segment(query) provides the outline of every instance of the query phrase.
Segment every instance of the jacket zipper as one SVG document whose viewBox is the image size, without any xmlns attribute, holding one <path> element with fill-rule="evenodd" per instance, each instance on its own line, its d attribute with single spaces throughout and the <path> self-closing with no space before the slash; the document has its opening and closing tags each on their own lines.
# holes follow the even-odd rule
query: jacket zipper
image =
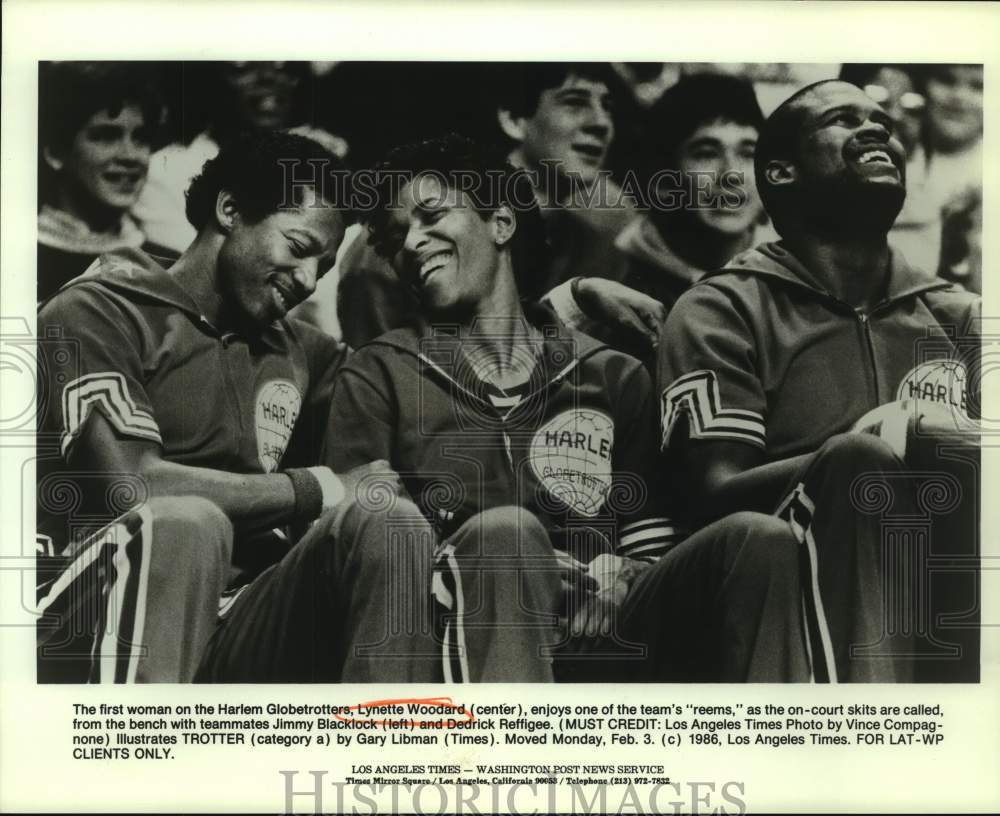
<svg viewBox="0 0 1000 816">
<path fill-rule="evenodd" d="M 854 312 L 861 325 L 865 344 L 867 349 L 874 391 L 875 402 L 873 407 L 881 406 L 881 398 L 877 365 L 876 358 L 871 333 L 870 320 L 872 315 L 864 313 L 861 309 L 855 309 Z"/>
<path fill-rule="evenodd" d="M 512 476 L 516 476 L 516 470 L 513 460 L 511 439 L 506 429 L 507 417 L 516 410 L 517 406 L 511 409 L 505 414 L 500 413 L 497 408 L 460 384 L 438 365 L 428 358 L 419 353 L 417 356 L 429 365 L 448 381 L 456 385 L 463 391 L 477 401 L 487 406 L 501 423 L 501 435 L 504 445 L 505 456 Z M 554 386 L 565 378 L 566 374 L 578 364 L 580 360 L 574 360 L 542 387 L 544 391 Z M 526 394 L 525 399 L 531 398 L 535 394 Z"/>
<path fill-rule="evenodd" d="M 881 406 L 882 401 L 877 362 L 871 330 L 871 322 L 878 312 L 895 305 L 898 299 L 894 300 L 884 300 L 876 304 L 867 314 L 859 309 L 853 309 L 861 324 L 872 372 L 872 378 L 875 394 L 875 407 Z"/>
<path fill-rule="evenodd" d="M 227 394 L 229 403 L 236 420 L 239 444 L 242 448 L 245 430 L 245 424 L 241 409 L 239 400 L 234 400 L 233 396 L 236 392 L 232 369 L 230 346 L 237 337 L 234 333 L 225 333 L 220 336 L 220 342 L 222 349 L 222 364 L 228 390 Z"/>
</svg>

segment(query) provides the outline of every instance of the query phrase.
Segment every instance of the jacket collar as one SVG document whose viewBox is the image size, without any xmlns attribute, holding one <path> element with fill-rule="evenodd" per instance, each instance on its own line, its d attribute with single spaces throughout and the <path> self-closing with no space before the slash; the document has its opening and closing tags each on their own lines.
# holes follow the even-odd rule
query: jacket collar
<svg viewBox="0 0 1000 816">
<path fill-rule="evenodd" d="M 826 300 L 831 300 L 849 306 L 827 290 L 801 262 L 780 241 L 763 244 L 739 254 L 721 270 L 707 274 L 706 278 L 728 273 L 747 273 L 761 277 L 778 279 L 810 292 Z M 948 282 L 937 279 L 928 279 L 914 271 L 900 254 L 890 249 L 890 271 L 886 296 L 877 306 L 887 305 L 926 291 L 941 289 L 949 286 Z"/>
<path fill-rule="evenodd" d="M 44 204 L 38 215 L 38 242 L 45 246 L 64 251 L 85 254 L 98 254 L 131 247 L 138 247 L 144 243 L 145 237 L 134 219 L 126 213 L 119 221 L 118 228 L 113 234 L 93 233 L 87 224 L 71 214 Z"/>
<path fill-rule="evenodd" d="M 387 346 L 414 356 L 431 371 L 477 401 L 491 407 L 485 385 L 465 356 L 457 352 L 456 345 L 460 343 L 457 327 L 445 326 L 427 327 L 421 329 L 403 328 L 388 333 L 371 342 L 370 346 Z M 508 414 L 529 403 L 532 397 L 556 385 L 567 377 L 582 361 L 606 346 L 598 341 L 564 326 L 552 311 L 543 305 L 524 303 L 524 309 L 528 324 L 541 331 L 542 337 L 536 349 L 537 362 L 529 378 L 528 392 L 523 401 Z"/>
</svg>

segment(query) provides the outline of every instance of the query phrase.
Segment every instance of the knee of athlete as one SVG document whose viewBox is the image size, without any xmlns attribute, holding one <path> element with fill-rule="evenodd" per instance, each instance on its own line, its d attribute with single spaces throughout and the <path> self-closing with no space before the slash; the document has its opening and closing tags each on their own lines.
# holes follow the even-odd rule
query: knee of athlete
<svg viewBox="0 0 1000 816">
<path fill-rule="evenodd" d="M 149 503 L 153 522 L 153 542 L 169 541 L 171 561 L 180 558 L 192 559 L 202 564 L 226 568 L 231 560 L 233 541 L 233 525 L 220 507 L 205 498 L 192 496 L 155 498 Z"/>
<path fill-rule="evenodd" d="M 431 564 L 436 537 L 434 530 L 416 505 L 406 497 L 396 497 L 392 503 L 386 507 L 366 508 L 356 501 L 345 509 L 340 524 L 336 526 L 333 538 L 337 545 L 348 548 L 363 570 L 370 572 L 382 570 L 389 564 L 397 565 L 402 561 L 418 564 Z"/>
<path fill-rule="evenodd" d="M 512 555 L 529 556 L 552 555 L 552 548 L 547 531 L 536 515 L 526 509 L 516 506 L 506 506 L 484 510 L 468 522 L 474 526 L 475 535 L 466 538 L 466 550 L 474 548 L 488 554 L 506 553 Z"/>
<path fill-rule="evenodd" d="M 749 527 L 749 538 L 754 544 L 752 558 L 760 560 L 765 571 L 773 577 L 778 576 L 796 581 L 799 574 L 799 544 L 787 521 L 773 516 L 758 514 Z"/>
<path fill-rule="evenodd" d="M 821 446 L 818 456 L 825 461 L 848 467 L 857 472 L 867 472 L 875 470 L 895 470 L 903 466 L 902 461 L 885 441 L 872 434 L 845 434 L 834 435 Z"/>
<path fill-rule="evenodd" d="M 367 527 L 381 527 L 389 524 L 398 526 L 429 527 L 427 520 L 420 510 L 411 500 L 403 496 L 387 495 L 379 497 L 377 501 L 355 500 L 347 501 L 328 511 L 314 523 L 335 536 L 345 535 L 355 536 L 364 532 Z"/>
<path fill-rule="evenodd" d="M 725 530 L 727 572 L 739 564 L 740 571 L 749 571 L 759 575 L 780 575 L 796 576 L 798 571 L 798 543 L 787 521 L 772 515 L 749 511 L 743 511 L 727 517 L 720 522 Z"/>
</svg>

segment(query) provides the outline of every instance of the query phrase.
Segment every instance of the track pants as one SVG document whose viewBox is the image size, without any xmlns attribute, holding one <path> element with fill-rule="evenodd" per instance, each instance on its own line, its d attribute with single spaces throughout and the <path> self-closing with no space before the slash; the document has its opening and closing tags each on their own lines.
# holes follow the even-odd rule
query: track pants
<svg viewBox="0 0 1000 816">
<path fill-rule="evenodd" d="M 442 543 L 413 503 L 401 498 L 381 512 L 354 505 L 319 519 L 285 557 L 219 608 L 232 545 L 232 528 L 221 512 L 204 500 L 185 498 L 155 500 L 95 536 L 48 591 L 45 609 L 61 623 L 40 646 L 40 679 L 79 682 L 321 682 L 548 682 L 554 680 L 795 680 L 809 676 L 799 611 L 797 542 L 785 522 L 761 514 L 738 514 L 700 531 L 640 575 L 627 600 L 620 629 L 610 643 L 568 638 L 557 622 L 565 612 L 560 574 L 546 530 L 530 512 L 514 507 L 497 508 L 475 515 Z M 621 646 L 629 657 L 615 656 Z"/>
<path fill-rule="evenodd" d="M 233 545 L 233 529 L 223 513 L 206 500 L 188 497 L 154 500 L 95 533 L 39 590 L 38 673 L 40 682 L 330 682 L 551 681 L 553 660 L 543 650 L 554 640 L 560 578 L 545 530 L 534 517 L 514 507 L 491 509 L 469 519 L 453 536 L 438 544 L 434 531 L 413 503 L 399 498 L 381 512 L 354 504 L 319 519 L 285 557 L 231 597 L 223 597 Z"/>
<path fill-rule="evenodd" d="M 215 505 L 199 497 L 155 498 L 143 507 L 125 515 L 90 537 L 39 591 L 38 610 L 43 613 L 38 623 L 38 678 L 40 682 L 190 682 L 216 625 L 219 598 L 228 576 L 233 539 L 232 525 Z"/>
<path fill-rule="evenodd" d="M 788 522 L 798 542 L 804 623 L 814 676 L 817 681 L 883 682 L 888 681 L 977 681 L 979 675 L 978 440 L 923 435 L 910 428 L 904 461 L 878 437 L 870 435 L 837 435 L 826 442 L 794 480 L 776 514 Z"/>
<path fill-rule="evenodd" d="M 781 682 L 808 681 L 810 672 L 800 610 L 798 545 L 787 523 L 766 514 L 746 512 L 734 514 L 705 527 L 667 553 L 638 577 L 625 602 L 620 631 L 625 641 L 642 645 L 644 656 L 616 660 L 620 680 L 651 682 Z"/>
<path fill-rule="evenodd" d="M 788 522 L 798 544 L 799 577 L 806 642 L 814 679 L 818 682 L 884 682 L 913 680 L 913 663 L 905 648 L 894 654 L 881 652 L 875 648 L 886 632 L 886 605 L 892 590 L 886 580 L 888 568 L 883 510 L 904 518 L 914 514 L 913 486 L 906 478 L 906 465 L 883 441 L 872 435 L 842 434 L 828 440 L 797 475 L 775 515 Z"/>
<path fill-rule="evenodd" d="M 703 528 L 665 556 L 637 581 L 625 607 L 625 638 L 643 643 L 649 658 L 634 664 L 633 679 L 698 682 L 715 680 L 730 681 L 903 682 L 915 680 L 974 680 L 978 678 L 978 606 L 976 507 L 978 462 L 973 445 L 957 444 L 942 458 L 939 446 L 927 439 L 910 444 L 906 463 L 876 436 L 844 434 L 830 438 L 796 475 L 774 515 L 736 513 Z M 965 571 L 956 576 L 951 551 L 972 548 Z M 946 638 L 934 628 L 939 614 L 947 609 L 955 620 Z M 936 562 L 941 562 L 936 582 L 930 580 Z M 933 529 L 935 546 L 927 553 Z"/>
<path fill-rule="evenodd" d="M 412 502 L 398 498 L 389 510 L 373 512 L 356 504 L 320 519 L 283 560 L 256 579 L 225 614 L 207 650 L 196 680 L 219 682 L 384 682 L 551 681 L 551 659 L 542 654 L 542 645 L 552 642 L 559 581 L 546 531 L 531 515 L 512 507 L 491 509 L 469 519 L 455 534 L 439 544 L 430 525 Z"/>
<path fill-rule="evenodd" d="M 532 681 L 575 679 L 560 671 L 567 640 L 557 625 L 562 599 L 559 571 L 545 530 L 535 517 L 519 507 L 496 508 L 475 516 L 441 542 L 415 506 L 403 498 L 380 512 L 354 504 L 319 519 L 285 557 L 218 610 L 232 551 L 232 527 L 219 509 L 199 498 L 155 499 L 94 536 L 40 594 L 39 677 L 41 681 L 281 682 Z M 916 679 L 975 679 L 978 675 L 976 586 L 945 584 L 965 647 L 956 651 L 935 628 L 941 598 L 912 585 L 925 573 L 911 560 L 921 541 L 895 537 L 898 518 L 911 525 L 923 506 L 914 496 L 914 476 L 883 442 L 872 436 L 833 437 L 804 467 L 775 515 L 740 512 L 700 530 L 639 576 L 625 601 L 614 646 L 627 655 L 603 662 L 613 679 L 703 681 L 886 681 Z M 957 455 L 958 504 L 974 502 L 977 465 Z M 936 504 L 947 528 L 969 535 L 968 513 L 948 514 L 940 498 Z M 929 556 L 941 560 L 944 578 L 954 557 L 939 546 Z M 915 625 L 899 625 L 899 609 L 905 613 Z M 574 644 L 576 653 L 595 652 L 586 644 Z"/>
</svg>

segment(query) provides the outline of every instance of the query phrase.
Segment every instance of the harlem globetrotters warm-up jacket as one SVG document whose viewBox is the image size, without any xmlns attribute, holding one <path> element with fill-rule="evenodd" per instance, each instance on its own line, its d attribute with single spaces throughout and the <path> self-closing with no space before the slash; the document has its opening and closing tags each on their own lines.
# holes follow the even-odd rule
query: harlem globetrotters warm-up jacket
<svg viewBox="0 0 1000 816">
<path fill-rule="evenodd" d="M 536 343 L 534 367 L 527 383 L 514 395 L 494 389 L 479 374 L 490 364 L 465 351 L 456 331 L 438 330 L 424 334 L 406 328 L 389 332 L 356 352 L 342 370 L 335 386 L 323 459 L 338 473 L 376 459 L 388 460 L 399 473 L 407 491 L 437 527 L 443 539 L 474 514 L 495 507 L 515 505 L 534 512 L 546 527 L 555 546 L 586 562 L 602 551 L 654 561 L 678 539 L 668 518 L 658 475 L 655 407 L 648 375 L 638 361 L 557 324 L 556 318 L 537 306 L 529 319 L 543 331 L 544 339 Z"/>
<path fill-rule="evenodd" d="M 899 254 L 893 254 L 885 298 L 864 314 L 828 292 L 780 242 L 765 244 L 736 256 L 723 270 L 709 274 L 681 296 L 668 318 L 659 347 L 657 377 L 661 400 L 662 444 L 666 451 L 682 432 L 694 438 L 734 440 L 761 447 L 769 462 L 816 450 L 831 435 L 846 431 L 868 411 L 895 400 L 918 399 L 940 403 L 962 416 L 972 413 L 967 386 L 976 379 L 980 338 L 979 298 L 949 283 L 917 275 Z"/>
<path fill-rule="evenodd" d="M 40 401 L 38 440 L 38 550 L 55 555 L 96 527 L 107 523 L 115 514 L 116 497 L 103 476 L 88 471 L 87 463 L 72 453 L 77 439 L 91 412 L 100 411 L 121 437 L 156 443 L 168 461 L 238 473 L 268 473 L 287 465 L 290 445 L 299 446 L 299 436 L 322 433 L 334 374 L 345 356 L 345 348 L 306 324 L 285 318 L 252 337 L 218 331 L 204 316 L 196 301 L 154 260 L 137 249 L 100 257 L 86 274 L 72 281 L 42 307 L 38 317 Z M 117 501 L 141 500 L 142 485 L 129 483 L 129 474 L 120 474 Z M 302 438 L 303 449 L 312 440 Z"/>
</svg>

